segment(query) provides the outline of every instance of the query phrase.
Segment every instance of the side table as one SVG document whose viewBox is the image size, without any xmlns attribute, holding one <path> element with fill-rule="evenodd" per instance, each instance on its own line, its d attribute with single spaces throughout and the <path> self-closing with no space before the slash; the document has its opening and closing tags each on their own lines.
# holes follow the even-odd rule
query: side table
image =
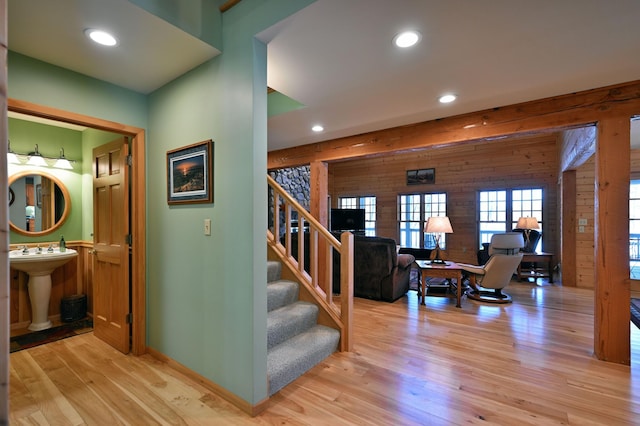
<svg viewBox="0 0 640 426">
<path fill-rule="evenodd" d="M 517 270 L 517 276 L 520 282 L 523 278 L 534 278 L 535 281 L 538 278 L 548 278 L 550 283 L 553 283 L 553 253 L 526 253 L 525 251 L 521 262 Z M 526 264 L 531 264 L 533 267 L 527 267 Z"/>
<path fill-rule="evenodd" d="M 425 306 L 426 284 L 427 277 L 432 277 L 452 279 L 456 279 L 456 307 L 461 308 L 462 280 L 462 269 L 454 262 L 447 261 L 445 265 L 433 264 L 429 261 L 417 260 L 415 262 L 421 270 L 422 280 L 421 284 L 422 286 L 422 297 L 421 304 Z"/>
</svg>

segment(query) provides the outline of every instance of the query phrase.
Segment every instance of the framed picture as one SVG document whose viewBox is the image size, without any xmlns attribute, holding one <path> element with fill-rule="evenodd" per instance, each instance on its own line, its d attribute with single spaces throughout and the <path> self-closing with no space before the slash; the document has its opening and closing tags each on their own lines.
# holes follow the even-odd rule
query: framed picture
<svg viewBox="0 0 640 426">
<path fill-rule="evenodd" d="M 435 184 L 435 168 L 427 168 L 429 169 L 407 170 L 406 181 L 407 185 L 428 184 Z"/>
<path fill-rule="evenodd" d="M 213 202 L 213 140 L 207 140 L 187 146 L 167 151 L 167 204 L 208 203 Z"/>
</svg>

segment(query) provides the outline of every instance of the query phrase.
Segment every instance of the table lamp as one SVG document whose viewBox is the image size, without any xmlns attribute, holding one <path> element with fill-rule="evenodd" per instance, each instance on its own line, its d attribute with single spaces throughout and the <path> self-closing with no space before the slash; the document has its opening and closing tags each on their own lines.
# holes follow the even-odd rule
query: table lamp
<svg viewBox="0 0 640 426">
<path fill-rule="evenodd" d="M 530 241 L 530 234 L 531 230 L 535 230 L 540 229 L 539 223 L 535 217 L 520 217 L 517 223 L 516 228 L 524 230 L 525 242 L 525 247 L 528 248 Z"/>
<path fill-rule="evenodd" d="M 431 260 L 432 264 L 445 264 L 445 261 L 441 257 L 441 250 L 439 244 L 440 238 L 442 233 L 453 233 L 452 227 L 449 218 L 446 216 L 433 216 L 429 218 L 425 224 L 424 231 L 426 233 L 431 233 L 435 234 L 436 247 L 435 248 L 435 257 Z"/>
</svg>

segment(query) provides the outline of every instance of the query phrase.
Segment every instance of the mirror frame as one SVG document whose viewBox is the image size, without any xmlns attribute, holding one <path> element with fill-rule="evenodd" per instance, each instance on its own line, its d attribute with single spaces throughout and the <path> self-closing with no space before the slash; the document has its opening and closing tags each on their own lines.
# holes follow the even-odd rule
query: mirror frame
<svg viewBox="0 0 640 426">
<path fill-rule="evenodd" d="M 18 234 L 29 237 L 35 237 L 47 235 L 52 233 L 62 226 L 62 225 L 67 219 L 70 213 L 71 207 L 71 198 L 67 188 L 60 179 L 45 171 L 35 170 L 24 170 L 26 171 L 21 171 L 14 174 L 9 177 L 9 189 L 13 183 L 23 177 L 36 174 L 44 176 L 54 182 L 60 189 L 65 200 L 65 207 L 60 219 L 51 227 L 43 231 L 27 231 L 19 228 L 13 224 L 9 216 L 9 226 L 12 231 Z"/>
</svg>

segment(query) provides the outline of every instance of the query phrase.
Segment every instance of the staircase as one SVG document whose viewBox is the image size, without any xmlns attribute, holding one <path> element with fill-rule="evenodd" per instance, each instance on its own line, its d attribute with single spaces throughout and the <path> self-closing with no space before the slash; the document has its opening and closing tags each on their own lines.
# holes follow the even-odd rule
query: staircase
<svg viewBox="0 0 640 426">
<path fill-rule="evenodd" d="M 274 394 L 336 351 L 340 337 L 340 331 L 317 324 L 318 309 L 316 305 L 299 300 L 299 285 L 295 282 L 281 279 L 281 263 L 276 261 L 269 261 L 267 279 L 267 342 L 268 348 L 267 371 L 269 387 L 269 396 Z"/>
</svg>

